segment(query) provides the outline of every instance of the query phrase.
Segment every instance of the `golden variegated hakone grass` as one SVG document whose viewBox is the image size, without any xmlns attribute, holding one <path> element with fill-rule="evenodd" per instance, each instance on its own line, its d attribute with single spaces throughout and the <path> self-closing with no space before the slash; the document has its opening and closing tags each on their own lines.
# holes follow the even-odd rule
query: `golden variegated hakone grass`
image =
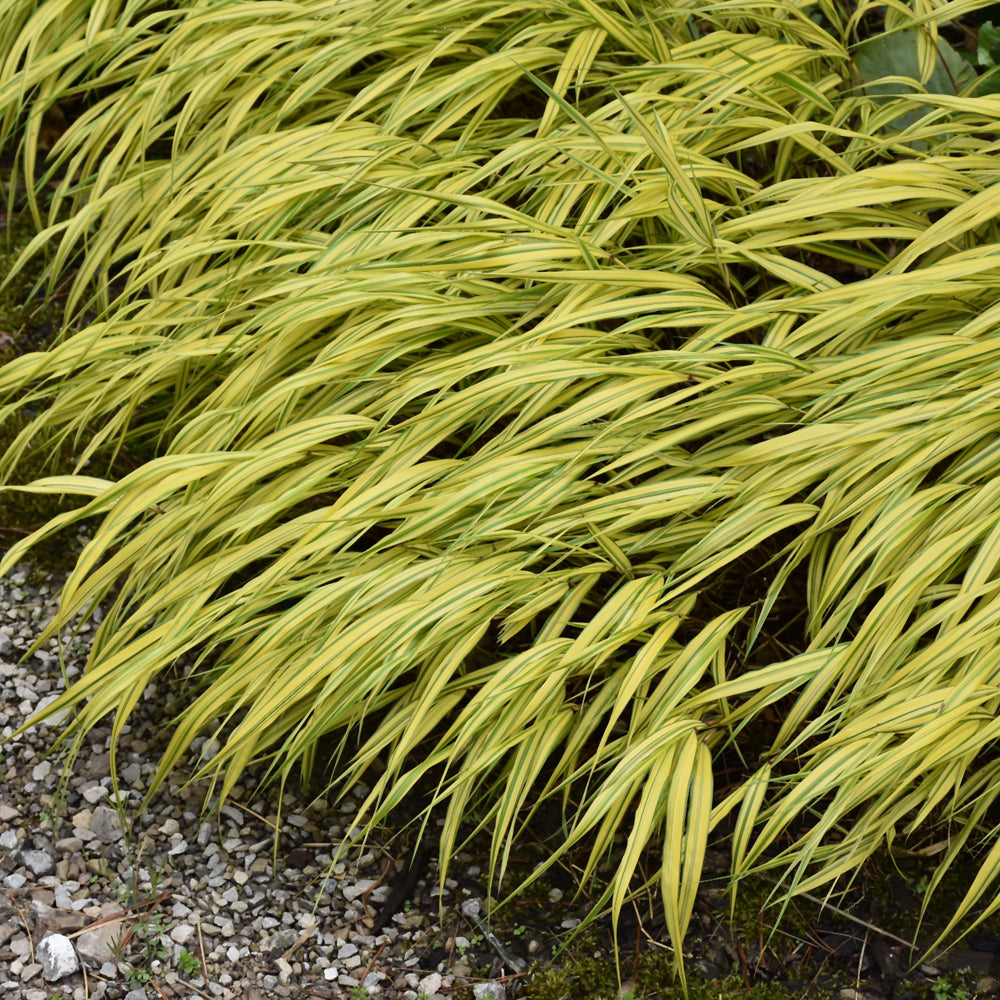
<svg viewBox="0 0 1000 1000">
<path fill-rule="evenodd" d="M 80 505 L 6 553 L 4 573 L 50 531 L 95 518 L 46 639 L 92 602 L 108 604 L 85 675 L 45 711 L 76 708 L 62 735 L 79 745 L 92 723 L 113 710 L 118 733 L 149 682 L 187 653 L 197 658 L 154 784 L 185 763 L 194 736 L 214 734 L 222 750 L 200 768 L 223 797 L 252 762 L 283 783 L 299 765 L 307 780 L 321 740 L 338 748 L 333 795 L 381 765 L 361 814 L 370 829 L 430 777 L 426 814 L 440 817 L 443 860 L 473 831 L 489 830 L 495 876 L 541 802 L 563 810 L 566 851 L 587 848 L 584 881 L 611 850 L 617 862 L 595 914 L 657 885 L 679 956 L 708 842 L 727 834 L 733 874 L 773 870 L 789 895 L 829 885 L 888 842 L 942 845 L 937 879 L 966 851 L 979 857 L 948 934 L 995 907 L 1000 651 L 1000 305 L 998 100 L 958 81 L 956 92 L 870 97 L 858 83 L 851 45 L 863 16 L 833 2 L 620 3 L 591 0 L 420 0 L 178 3 L 6 0 L 0 51 L 2 138 L 28 176 L 55 188 L 47 215 L 29 190 L 52 280 L 73 273 L 66 316 L 97 309 L 97 319 L 45 352 L 23 355 L 0 369 L 4 419 L 33 410 L 2 462 L 8 487 L 76 496 Z M 981 3 L 916 3 L 885 10 L 881 30 L 910 32 L 922 72 L 934 69 L 944 22 Z M 76 472 L 23 485 L 17 470 L 42 442 L 77 456 Z M 58 101 L 68 125 L 40 172 L 35 149 L 44 110 Z M 109 446 L 143 459 L 115 480 L 87 473 L 89 458 Z"/>
</svg>

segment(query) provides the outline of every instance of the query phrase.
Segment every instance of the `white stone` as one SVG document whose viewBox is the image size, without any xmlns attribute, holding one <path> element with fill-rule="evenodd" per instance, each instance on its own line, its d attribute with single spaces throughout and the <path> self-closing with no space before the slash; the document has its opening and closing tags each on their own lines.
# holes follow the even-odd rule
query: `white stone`
<svg viewBox="0 0 1000 1000">
<path fill-rule="evenodd" d="M 176 944 L 183 946 L 188 943 L 196 933 L 195 928 L 189 924 L 180 923 L 171 929 L 169 936 Z"/>
<path fill-rule="evenodd" d="M 77 971 L 80 965 L 78 956 L 71 940 L 63 934 L 49 934 L 42 939 L 36 948 L 36 957 L 41 964 L 43 978 L 48 981 L 56 981 L 71 975 Z"/>
<path fill-rule="evenodd" d="M 438 992 L 442 983 L 442 978 L 440 974 L 432 972 L 420 980 L 417 987 L 419 993 L 423 993 L 429 996 L 430 995 Z"/>
<path fill-rule="evenodd" d="M 501 982 L 489 981 L 491 982 L 479 983 L 473 985 L 473 995 L 476 1000 L 503 1000 L 506 996 L 505 988 Z"/>
</svg>

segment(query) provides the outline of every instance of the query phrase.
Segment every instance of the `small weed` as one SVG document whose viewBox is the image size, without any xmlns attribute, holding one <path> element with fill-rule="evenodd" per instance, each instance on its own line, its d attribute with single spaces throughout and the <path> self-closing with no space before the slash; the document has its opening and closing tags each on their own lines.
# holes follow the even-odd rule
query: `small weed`
<svg viewBox="0 0 1000 1000">
<path fill-rule="evenodd" d="M 129 967 L 126 977 L 130 983 L 141 985 L 149 981 L 151 974 L 148 967 L 155 961 L 162 961 L 168 957 L 168 950 L 162 940 L 174 925 L 161 914 L 151 911 L 140 914 L 120 944 L 120 960 L 127 963 Z M 148 898 L 156 899 L 160 877 L 159 872 L 140 869 L 140 857 L 138 853 L 131 861 L 130 884 L 120 883 L 116 890 L 122 905 L 129 905 L 147 897 L 147 891 L 140 881 L 148 882 Z"/>
<path fill-rule="evenodd" d="M 127 982 L 132 986 L 142 986 L 149 982 L 151 975 L 149 970 L 131 965 L 127 965 L 124 975 Z"/>
<path fill-rule="evenodd" d="M 176 964 L 179 971 L 185 976 L 190 978 L 197 974 L 200 970 L 200 962 L 197 957 L 186 950 L 181 950 L 176 959 Z"/>
<path fill-rule="evenodd" d="M 931 985 L 931 994 L 935 1000 L 970 1000 L 970 993 L 949 976 L 943 976 Z"/>
</svg>

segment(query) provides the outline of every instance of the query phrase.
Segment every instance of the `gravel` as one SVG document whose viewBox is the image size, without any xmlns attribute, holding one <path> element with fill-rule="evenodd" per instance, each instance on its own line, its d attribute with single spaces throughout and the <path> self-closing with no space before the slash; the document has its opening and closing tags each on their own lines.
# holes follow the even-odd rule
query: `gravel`
<svg viewBox="0 0 1000 1000">
<path fill-rule="evenodd" d="M 399 850 L 371 842 L 354 844 L 352 814 L 366 789 L 360 786 L 334 809 L 321 800 L 306 804 L 287 789 L 279 811 L 277 791 L 256 792 L 251 776 L 220 809 L 203 812 L 205 787 L 170 783 L 140 815 L 137 810 L 166 740 L 155 714 L 167 693 L 154 681 L 122 734 L 117 756 L 120 798 L 116 798 L 110 771 L 111 719 L 89 733 L 71 772 L 64 774 L 62 750 L 49 757 L 61 718 L 38 723 L 16 741 L 9 738 L 19 725 L 53 700 L 85 667 L 90 623 L 62 635 L 62 670 L 57 639 L 27 658 L 21 658 L 58 606 L 58 582 L 35 580 L 21 568 L 0 583 L 0 993 L 7 1000 L 47 1000 L 56 995 L 77 1000 L 310 997 L 370 997 L 440 1000 L 466 986 L 465 996 L 496 1000 L 515 995 L 519 975 L 552 944 L 528 933 L 502 943 L 481 921 L 489 900 L 476 859 L 463 854 L 454 859 L 443 897 L 438 894 L 436 869 L 429 865 L 400 911 L 390 916 L 382 933 L 373 933 L 379 910 L 405 875 Z M 214 749 L 201 738 L 192 748 L 192 760 Z"/>
</svg>

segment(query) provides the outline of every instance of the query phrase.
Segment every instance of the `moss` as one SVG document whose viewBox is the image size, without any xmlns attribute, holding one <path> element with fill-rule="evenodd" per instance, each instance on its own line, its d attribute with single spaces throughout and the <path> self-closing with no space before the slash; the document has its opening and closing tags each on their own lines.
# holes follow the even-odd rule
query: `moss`
<svg viewBox="0 0 1000 1000">
<path fill-rule="evenodd" d="M 748 988 L 743 980 L 735 974 L 709 981 L 689 972 L 686 991 L 674 976 L 672 957 L 663 952 L 622 959 L 623 967 L 620 982 L 612 959 L 583 958 L 563 965 L 536 971 L 520 995 L 527 1000 L 616 1000 L 630 996 L 638 1000 L 657 998 L 661 1000 L 717 1000 L 738 995 L 756 1000 L 808 1000 L 828 995 L 828 991 L 802 983 L 774 981 L 756 984 Z"/>
<path fill-rule="evenodd" d="M 708 939 L 700 940 L 693 927 L 688 943 L 686 1000 L 726 1000 L 737 995 L 752 1000 L 801 1000 L 832 996 L 845 989 L 865 993 L 870 977 L 880 977 L 876 968 L 869 969 L 859 981 L 851 963 L 861 958 L 826 961 L 820 952 L 807 959 L 808 949 L 800 949 L 793 962 L 788 962 L 784 942 L 816 940 L 816 930 L 841 923 L 841 918 L 801 897 L 791 902 L 782 915 L 772 901 L 772 884 L 760 878 L 746 878 L 740 887 L 730 921 L 728 905 L 719 905 Z M 533 969 L 520 995 L 525 1000 L 610 1000 L 656 998 L 679 1000 L 686 995 L 674 975 L 672 955 L 664 950 L 641 955 L 619 953 L 620 978 L 613 954 L 602 955 L 596 938 L 581 936 L 561 959 L 549 966 Z M 921 858 L 909 858 L 898 866 L 888 855 L 874 857 L 865 867 L 842 899 L 830 900 L 902 938 L 918 933 L 925 947 L 946 926 L 967 889 L 967 873 L 949 872 L 928 905 L 920 927 L 921 886 L 933 872 L 933 864 Z M 946 968 L 960 959 L 955 951 L 943 963 L 945 970 L 926 965 L 903 971 L 892 992 L 909 1000 L 969 1000 L 983 990 L 977 973 Z M 770 951 L 766 966 L 773 978 L 749 982 L 737 962 L 726 959 L 718 943 L 727 937 L 750 959 Z M 990 938 L 1000 937 L 1000 920 L 990 917 L 975 932 Z M 710 979 L 700 974 L 699 968 L 717 968 L 718 974 Z M 715 962 L 698 962 L 707 953 Z M 923 961 L 918 952 L 912 958 Z"/>
</svg>

